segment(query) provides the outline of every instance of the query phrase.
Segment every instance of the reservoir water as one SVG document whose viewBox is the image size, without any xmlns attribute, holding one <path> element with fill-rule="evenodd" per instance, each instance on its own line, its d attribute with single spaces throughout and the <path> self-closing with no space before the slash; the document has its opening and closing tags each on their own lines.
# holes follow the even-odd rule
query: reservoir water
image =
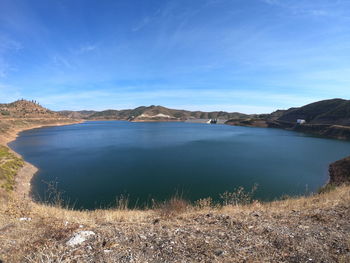
<svg viewBox="0 0 350 263">
<path fill-rule="evenodd" d="M 249 190 L 256 182 L 259 186 L 255 197 L 262 200 L 271 200 L 286 195 L 298 195 L 314 191 L 327 182 L 329 164 L 350 154 L 350 142 L 309 136 L 299 133 L 277 129 L 238 127 L 223 125 L 213 125 L 193 123 L 135 123 L 123 121 L 95 121 L 66 126 L 41 128 L 22 132 L 15 142 L 10 143 L 10 147 L 23 156 L 25 160 L 35 165 L 40 170 L 32 179 L 32 195 L 39 201 L 44 201 L 49 197 L 48 183 L 56 182 L 57 190 L 77 209 L 89 209 L 113 206 L 116 199 L 122 195 L 128 197 L 131 206 L 144 204 L 152 199 L 160 201 L 168 199 L 176 193 L 181 193 L 185 199 L 194 200 L 207 197 L 218 198 L 220 193 L 231 191 L 240 185 Z"/>
</svg>

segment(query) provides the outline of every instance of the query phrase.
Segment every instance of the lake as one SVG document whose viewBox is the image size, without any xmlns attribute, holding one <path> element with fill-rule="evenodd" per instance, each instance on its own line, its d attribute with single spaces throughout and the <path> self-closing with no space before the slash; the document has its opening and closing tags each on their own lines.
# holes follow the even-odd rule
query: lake
<svg viewBox="0 0 350 263">
<path fill-rule="evenodd" d="M 329 164 L 350 154 L 350 142 L 309 136 L 304 134 L 279 129 L 239 127 L 224 125 L 210 125 L 206 124 L 173 122 L 137 123 L 122 121 L 95 121 L 72 125 L 35 129 L 22 132 L 10 147 L 23 156 L 25 160 L 35 165 L 40 170 L 32 179 L 32 194 L 37 201 L 45 201 L 51 195 L 47 185 L 57 181 L 57 189 L 76 209 L 89 209 L 113 206 L 118 197 L 127 195 L 131 206 L 141 206 L 153 199 L 159 201 L 168 199 L 177 193 L 192 201 L 211 196 L 216 201 L 220 193 L 231 191 L 240 186 L 250 189 L 256 182 L 259 186 L 255 197 L 261 200 L 272 200 L 287 195 L 299 195 L 314 191 L 327 182 Z"/>
</svg>

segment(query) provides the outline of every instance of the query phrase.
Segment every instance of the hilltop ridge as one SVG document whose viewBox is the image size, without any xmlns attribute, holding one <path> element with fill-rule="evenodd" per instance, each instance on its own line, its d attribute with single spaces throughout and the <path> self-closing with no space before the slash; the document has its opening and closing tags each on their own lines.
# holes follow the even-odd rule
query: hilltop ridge
<svg viewBox="0 0 350 263">
<path fill-rule="evenodd" d="M 11 103 L 0 103 L 0 145 L 5 144 L 14 139 L 19 131 L 31 128 L 35 128 L 45 126 L 59 125 L 76 123 L 81 121 L 75 118 L 70 118 L 48 109 L 42 106 L 37 102 L 33 100 L 31 101 L 22 99 Z"/>
<path fill-rule="evenodd" d="M 284 110 L 278 110 L 270 114 L 252 115 L 246 119 L 231 119 L 226 122 L 226 124 L 244 126 L 267 127 L 287 129 L 327 137 L 341 139 L 350 139 L 350 100 L 340 99 L 330 99 L 316 102 L 300 107 L 295 107 Z M 297 120 L 302 120 L 304 123 L 298 123 Z"/>
<path fill-rule="evenodd" d="M 314 124 L 343 125 L 348 126 L 350 125 L 350 100 L 338 99 L 331 99 L 329 100 L 325 100 L 312 103 L 299 108 L 292 108 L 286 111 L 277 119 L 278 121 L 295 122 L 299 119 L 303 119 L 307 122 L 305 123 Z"/>
<path fill-rule="evenodd" d="M 0 118 L 4 119 L 9 118 L 56 118 L 63 117 L 59 115 L 59 114 L 44 107 L 35 101 L 30 101 L 22 99 L 11 103 L 5 104 L 0 104 Z"/>
</svg>

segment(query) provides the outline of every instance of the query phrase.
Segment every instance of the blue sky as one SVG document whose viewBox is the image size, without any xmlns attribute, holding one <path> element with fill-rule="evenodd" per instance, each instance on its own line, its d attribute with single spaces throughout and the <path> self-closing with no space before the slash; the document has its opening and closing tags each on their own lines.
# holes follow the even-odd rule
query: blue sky
<svg viewBox="0 0 350 263">
<path fill-rule="evenodd" d="M 9 102 L 20 98 L 35 99 L 45 106 L 55 110 L 68 109 L 121 109 L 152 104 L 194 110 L 215 110 L 238 111 L 248 113 L 266 113 L 276 109 L 302 105 L 318 100 L 338 97 L 350 99 L 350 0 L 182 0 L 174 1 L 163 0 L 127 1 L 115 0 L 0 0 L 0 102 Z"/>
</svg>

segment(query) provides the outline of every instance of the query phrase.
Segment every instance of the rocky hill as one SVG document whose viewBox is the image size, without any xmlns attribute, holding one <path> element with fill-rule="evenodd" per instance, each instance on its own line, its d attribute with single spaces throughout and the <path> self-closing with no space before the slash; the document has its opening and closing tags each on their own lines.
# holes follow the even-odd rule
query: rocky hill
<svg viewBox="0 0 350 263">
<path fill-rule="evenodd" d="M 270 114 L 252 115 L 244 119 L 231 119 L 226 122 L 226 124 L 244 126 L 263 127 L 282 128 L 326 137 L 342 139 L 350 139 L 350 100 L 338 99 L 331 99 L 329 100 L 325 100 L 313 103 L 297 108 L 291 108 L 287 110 L 278 110 Z M 297 123 L 298 118 L 306 121 L 301 125 Z"/>
<path fill-rule="evenodd" d="M 350 182 L 350 157 L 348 157 L 331 164 L 329 168 L 330 182 L 329 181 L 330 184 L 339 185 Z"/>
<path fill-rule="evenodd" d="M 19 100 L 12 103 L 4 104 L 0 104 L 0 118 L 2 119 L 17 118 L 57 118 L 61 116 L 58 113 L 54 112 L 43 107 L 38 103 L 35 101 L 22 100 L 24 99 L 20 100 Z"/>
<path fill-rule="evenodd" d="M 36 101 L 30 101 L 21 99 L 16 101 L 12 103 L 0 103 L 0 145 L 5 144 L 10 140 L 14 139 L 18 132 L 26 129 L 40 127 L 45 126 L 60 125 L 80 122 L 79 118 L 75 118 L 67 117 L 56 112 L 50 110 L 42 106 Z"/>
<path fill-rule="evenodd" d="M 350 100 L 338 99 L 333 99 L 329 100 L 325 100 L 309 104 L 305 106 L 298 108 L 294 108 L 290 109 L 283 113 L 277 120 L 282 121 L 295 123 L 299 119 L 303 119 L 307 122 L 305 123 L 314 124 L 343 125 L 350 126 Z"/>
<path fill-rule="evenodd" d="M 247 118 L 250 115 L 239 113 L 230 113 L 222 111 L 208 112 L 171 109 L 161 106 L 155 106 L 153 105 L 148 107 L 144 106 L 138 107 L 134 109 L 118 110 L 92 111 L 62 111 L 58 113 L 68 117 L 79 117 L 83 119 L 92 120 L 120 120 L 143 121 L 181 121 L 193 119 L 221 119 L 226 120 L 234 118 L 239 119 Z"/>
</svg>

